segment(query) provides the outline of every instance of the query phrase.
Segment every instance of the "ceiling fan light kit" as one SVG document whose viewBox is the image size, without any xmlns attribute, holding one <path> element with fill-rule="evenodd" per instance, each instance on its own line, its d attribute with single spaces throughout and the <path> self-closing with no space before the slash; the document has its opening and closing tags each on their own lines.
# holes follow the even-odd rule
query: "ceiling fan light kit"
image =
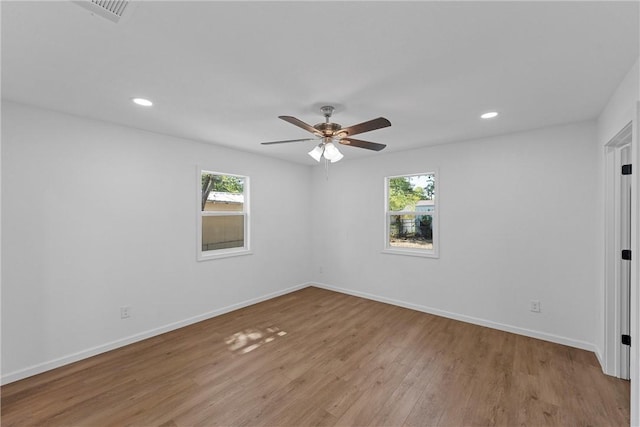
<svg viewBox="0 0 640 427">
<path fill-rule="evenodd" d="M 321 110 L 325 118 L 325 122 L 312 126 L 292 116 L 279 116 L 279 118 L 303 129 L 315 135 L 315 138 L 311 138 L 265 142 L 261 144 L 266 145 L 296 142 L 315 140 L 313 141 L 322 140 L 319 144 L 308 153 L 313 159 L 319 162 L 323 157 L 328 161 L 334 163 L 342 159 L 345 156 L 339 151 L 334 142 L 345 145 L 377 151 L 384 149 L 387 145 L 366 141 L 350 138 L 353 135 L 391 126 L 391 123 L 385 118 L 381 117 L 358 124 L 344 128 L 339 124 L 330 122 L 330 119 L 334 110 L 334 106 L 322 106 Z"/>
<path fill-rule="evenodd" d="M 324 149 L 323 154 L 324 158 L 334 163 L 342 159 L 344 156 L 331 141 L 324 143 Z M 314 157 L 316 156 L 311 156 Z"/>
</svg>

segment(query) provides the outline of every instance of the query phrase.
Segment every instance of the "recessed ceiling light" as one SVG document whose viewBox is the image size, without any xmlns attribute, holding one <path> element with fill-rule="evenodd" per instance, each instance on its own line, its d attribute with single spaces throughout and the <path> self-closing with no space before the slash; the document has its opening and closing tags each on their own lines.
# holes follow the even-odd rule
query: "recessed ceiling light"
<svg viewBox="0 0 640 427">
<path fill-rule="evenodd" d="M 132 102 L 136 103 L 135 104 L 148 107 L 153 105 L 152 101 L 149 100 L 144 98 L 132 98 Z"/>
<path fill-rule="evenodd" d="M 492 118 L 497 117 L 499 113 L 494 111 L 495 112 L 489 112 L 485 113 L 480 116 L 483 119 L 488 119 Z"/>
</svg>

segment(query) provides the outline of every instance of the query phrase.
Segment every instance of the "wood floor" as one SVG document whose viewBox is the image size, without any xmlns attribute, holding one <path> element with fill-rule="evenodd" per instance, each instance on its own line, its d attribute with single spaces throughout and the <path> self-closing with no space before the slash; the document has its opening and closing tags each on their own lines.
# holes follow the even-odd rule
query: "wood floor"
<svg viewBox="0 0 640 427">
<path fill-rule="evenodd" d="M 2 426 L 52 425 L 69 426 L 289 426 L 331 425 L 350 426 L 543 426 L 629 426 L 629 383 L 603 375 L 593 353 L 315 288 L 308 288 L 2 387 Z"/>
</svg>

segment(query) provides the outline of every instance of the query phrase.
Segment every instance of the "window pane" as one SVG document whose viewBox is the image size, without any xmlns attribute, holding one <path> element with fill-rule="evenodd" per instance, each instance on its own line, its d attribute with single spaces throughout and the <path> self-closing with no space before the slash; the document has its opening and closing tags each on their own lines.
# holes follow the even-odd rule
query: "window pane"
<svg viewBox="0 0 640 427">
<path fill-rule="evenodd" d="M 393 247 L 425 249 L 429 250 L 433 249 L 433 236 L 432 223 L 433 219 L 432 215 L 389 215 L 389 246 Z"/>
<path fill-rule="evenodd" d="M 234 215 L 230 216 L 202 216 L 202 251 L 231 248 L 244 247 L 244 215 Z"/>
<path fill-rule="evenodd" d="M 227 211 L 242 212 L 244 208 L 244 194 L 239 194 L 220 192 L 211 192 L 208 193 L 206 202 L 203 211 Z"/>
<path fill-rule="evenodd" d="M 389 178 L 388 199 L 388 211 L 428 211 L 427 206 L 433 207 L 435 199 L 435 176 L 431 174 L 415 175 Z"/>
<path fill-rule="evenodd" d="M 244 208 L 244 178 L 240 177 L 225 175 L 218 175 L 204 171 L 201 176 L 202 192 L 202 202 L 201 209 L 204 211 L 231 211 L 242 212 Z"/>
</svg>

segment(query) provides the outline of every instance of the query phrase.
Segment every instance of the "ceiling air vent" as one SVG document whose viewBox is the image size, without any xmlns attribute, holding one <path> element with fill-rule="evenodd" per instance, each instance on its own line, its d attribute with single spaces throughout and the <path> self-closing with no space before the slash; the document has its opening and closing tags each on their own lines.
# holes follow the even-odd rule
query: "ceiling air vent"
<svg viewBox="0 0 640 427">
<path fill-rule="evenodd" d="M 116 23 L 121 19 L 129 3 L 129 0 L 80 0 L 75 3 L 82 6 L 97 15 Z"/>
</svg>

